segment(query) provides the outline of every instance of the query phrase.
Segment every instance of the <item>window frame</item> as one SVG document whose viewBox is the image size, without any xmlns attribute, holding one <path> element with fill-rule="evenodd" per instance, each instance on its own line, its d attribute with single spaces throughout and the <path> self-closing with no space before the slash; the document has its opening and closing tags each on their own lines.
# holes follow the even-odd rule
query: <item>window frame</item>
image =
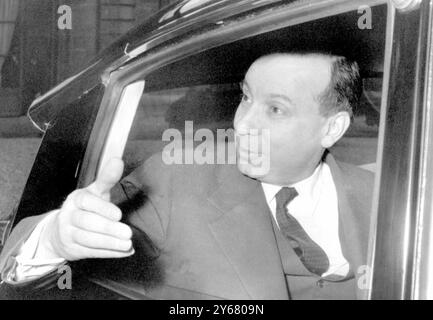
<svg viewBox="0 0 433 320">
<path fill-rule="evenodd" d="M 84 158 L 79 180 L 79 186 L 83 187 L 89 184 L 95 179 L 103 147 L 105 143 L 124 87 L 131 83 L 142 79 L 146 80 L 146 75 L 160 68 L 185 58 L 210 49 L 243 39 L 300 24 L 356 10 L 363 5 L 377 6 L 390 3 L 386 0 L 358 0 L 354 1 L 340 0 L 327 0 L 325 1 L 307 1 L 297 5 L 290 4 L 285 7 L 278 6 L 278 11 L 267 10 L 263 13 L 251 16 L 247 13 L 241 18 L 237 16 L 235 22 L 228 25 L 222 29 L 224 22 L 216 24 L 214 29 L 193 37 L 187 35 L 181 40 L 176 39 L 177 42 L 171 43 L 167 46 L 157 47 L 129 61 L 111 72 L 107 77 L 105 94 L 102 100 L 100 111 L 96 120 L 93 132 L 90 137 L 86 154 Z M 147 48 L 146 42 L 142 47 Z"/>
<path fill-rule="evenodd" d="M 376 6 L 386 4 L 388 7 L 383 84 L 381 108 L 381 114 L 377 154 L 377 164 L 382 164 L 382 154 L 384 139 L 385 116 L 388 104 L 388 85 L 390 77 L 393 31 L 395 9 L 391 2 L 386 0 L 376 1 L 372 0 L 364 1 L 328 0 L 326 1 L 308 1 L 298 5 L 289 5 L 285 8 L 278 7 L 279 11 L 268 11 L 252 16 L 246 14 L 242 17 L 237 16 L 236 21 L 230 23 L 223 20 L 211 30 L 192 37 L 175 38 L 177 42 L 173 42 L 166 46 L 162 45 L 147 51 L 147 43 L 131 52 L 132 57 L 138 52 L 137 56 L 110 73 L 106 81 L 107 85 L 105 93 L 94 129 L 89 140 L 87 151 L 84 157 L 79 179 L 79 187 L 83 187 L 93 182 L 99 169 L 99 164 L 104 156 L 103 151 L 120 99 L 121 93 L 127 85 L 142 79 L 146 80 L 147 75 L 160 68 L 185 58 L 213 48 L 254 36 L 300 24 L 356 10 L 362 5 Z M 381 165 L 376 165 L 375 195 L 372 206 L 372 222 L 376 220 L 379 197 L 378 192 L 380 188 Z M 372 248 L 377 244 L 372 240 L 369 245 L 369 256 L 370 266 L 374 263 Z M 118 291 L 115 284 L 111 283 L 108 287 Z M 366 290 L 365 298 L 370 298 L 370 291 Z M 377 226 L 373 223 L 371 231 L 375 231 Z M 99 285 L 104 285 L 99 279 Z"/>
<path fill-rule="evenodd" d="M 433 122 L 431 111 L 432 83 L 432 27 L 433 7 L 431 1 L 423 1 L 419 7 L 411 11 L 396 11 L 394 21 L 393 47 L 390 64 L 392 68 L 390 73 L 387 112 L 384 118 L 385 123 L 381 162 L 383 166 L 380 179 L 381 183 L 378 202 L 378 215 L 375 237 L 374 257 L 371 284 L 372 288 L 369 299 L 420 299 L 433 298 L 433 274 L 431 270 L 433 263 L 433 245 L 432 194 L 433 186 L 431 181 L 433 177 L 431 161 L 433 154 L 431 133 Z"/>
</svg>

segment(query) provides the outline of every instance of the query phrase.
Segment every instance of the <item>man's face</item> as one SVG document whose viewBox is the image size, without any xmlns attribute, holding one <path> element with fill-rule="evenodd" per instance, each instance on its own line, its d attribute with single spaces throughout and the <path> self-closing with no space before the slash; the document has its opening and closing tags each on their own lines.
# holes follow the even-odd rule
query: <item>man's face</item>
<svg viewBox="0 0 433 320">
<path fill-rule="evenodd" d="M 264 182 L 275 184 L 291 184 L 306 178 L 313 173 L 323 153 L 322 140 L 326 134 L 327 126 L 327 118 L 320 113 L 320 107 L 317 98 L 327 87 L 331 78 L 330 61 L 324 57 L 316 56 L 286 56 L 266 57 L 257 61 L 249 68 L 243 83 L 243 98 L 236 112 L 234 121 L 237 143 L 237 161 L 239 170 L 246 175 Z M 254 162 L 258 158 L 269 163 L 268 170 L 258 170 L 263 163 Z M 253 164 L 247 158 L 253 159 Z"/>
</svg>

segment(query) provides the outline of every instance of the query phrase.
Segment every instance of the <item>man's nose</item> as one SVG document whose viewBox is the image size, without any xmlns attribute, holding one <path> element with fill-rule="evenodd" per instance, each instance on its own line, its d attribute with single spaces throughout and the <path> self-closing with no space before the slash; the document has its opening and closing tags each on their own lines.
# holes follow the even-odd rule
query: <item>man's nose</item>
<svg viewBox="0 0 433 320">
<path fill-rule="evenodd" d="M 257 109 L 253 104 L 252 106 L 246 110 L 242 112 L 238 112 L 235 118 L 235 121 L 234 126 L 237 133 L 237 134 L 242 135 L 251 135 L 253 131 L 254 131 L 260 128 L 259 118 L 257 114 Z"/>
</svg>

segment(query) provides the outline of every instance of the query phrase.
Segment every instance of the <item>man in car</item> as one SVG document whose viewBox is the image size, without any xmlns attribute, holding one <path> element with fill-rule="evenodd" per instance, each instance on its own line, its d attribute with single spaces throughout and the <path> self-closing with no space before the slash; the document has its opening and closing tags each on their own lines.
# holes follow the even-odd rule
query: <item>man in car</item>
<svg viewBox="0 0 433 320">
<path fill-rule="evenodd" d="M 342 57 L 316 53 L 298 54 L 278 53 L 262 57 L 251 65 L 243 82 L 243 97 L 235 114 L 234 125 L 237 140 L 237 165 L 164 165 L 159 154 L 155 155 L 130 175 L 120 181 L 123 169 L 122 160 L 114 159 L 106 166 L 95 182 L 86 188 L 72 192 L 61 208 L 42 216 L 28 218 L 20 222 L 11 235 L 1 255 L 0 266 L 3 280 L 13 285 L 51 279 L 55 282 L 57 267 L 67 262 L 93 258 L 122 258 L 134 267 L 134 272 L 145 278 L 152 274 L 152 284 L 145 288 L 149 297 L 157 298 L 294 299 L 347 299 L 360 298 L 366 264 L 373 174 L 354 166 L 337 162 L 328 151 L 344 134 L 350 125 L 353 107 L 357 105 L 361 91 L 361 83 L 357 64 Z M 268 170 L 261 170 L 251 157 L 259 158 L 270 160 Z M 249 143 L 255 136 L 264 137 L 266 132 L 260 151 Z"/>
</svg>

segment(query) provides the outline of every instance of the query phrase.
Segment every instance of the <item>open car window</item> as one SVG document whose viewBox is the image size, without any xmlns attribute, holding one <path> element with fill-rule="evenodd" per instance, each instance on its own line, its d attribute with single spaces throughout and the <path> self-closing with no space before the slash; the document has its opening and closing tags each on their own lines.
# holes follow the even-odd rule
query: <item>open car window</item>
<svg viewBox="0 0 433 320">
<path fill-rule="evenodd" d="M 385 49 L 387 5 L 380 5 L 372 8 L 372 17 L 375 21 L 374 29 L 358 29 L 359 12 L 353 11 L 308 22 L 241 40 L 204 51 L 158 69 L 145 77 L 146 84 L 129 137 L 124 156 L 129 171 L 145 160 L 152 154 L 161 151 L 167 142 L 162 139 L 164 131 L 171 128 L 183 132 L 188 125 L 193 124 L 193 132 L 201 128 L 207 128 L 211 130 L 232 128 L 233 117 L 242 94 L 239 85 L 250 64 L 261 55 L 276 52 L 294 52 L 317 51 L 343 55 L 359 63 L 363 84 L 363 92 L 360 104 L 354 111 L 353 123 L 343 139 L 332 150 L 340 160 L 374 170 L 376 161 L 382 93 Z"/>
<path fill-rule="evenodd" d="M 387 41 L 388 5 L 379 4 L 370 8 L 375 28 L 359 28 L 360 13 L 356 9 L 345 12 L 267 32 L 256 34 L 206 49 L 201 48 L 195 53 L 162 65 L 148 73 L 140 79 L 134 78 L 134 82 L 141 80 L 145 81 L 144 92 L 140 94 L 139 101 L 123 154 L 125 165 L 125 176 L 129 174 L 152 156 L 163 151 L 170 150 L 176 136 L 181 137 L 181 148 L 197 150 L 210 137 L 215 142 L 228 145 L 233 143 L 232 131 L 234 114 L 241 98 L 240 83 L 252 62 L 262 55 L 278 52 L 326 52 L 337 55 L 342 55 L 359 63 L 363 86 L 363 91 L 360 103 L 355 109 L 352 124 L 345 136 L 330 150 L 338 160 L 356 165 L 377 174 L 380 167 L 379 158 L 382 110 L 385 95 L 386 45 Z M 139 285 L 132 281 L 127 286 L 138 294 L 147 292 Z M 182 157 L 182 164 L 189 164 L 185 153 Z M 218 137 L 218 130 L 223 130 L 224 134 Z M 209 135 L 202 134 L 204 128 Z M 374 229 L 369 238 L 373 237 Z M 229 165 L 231 160 L 226 158 Z"/>
</svg>

